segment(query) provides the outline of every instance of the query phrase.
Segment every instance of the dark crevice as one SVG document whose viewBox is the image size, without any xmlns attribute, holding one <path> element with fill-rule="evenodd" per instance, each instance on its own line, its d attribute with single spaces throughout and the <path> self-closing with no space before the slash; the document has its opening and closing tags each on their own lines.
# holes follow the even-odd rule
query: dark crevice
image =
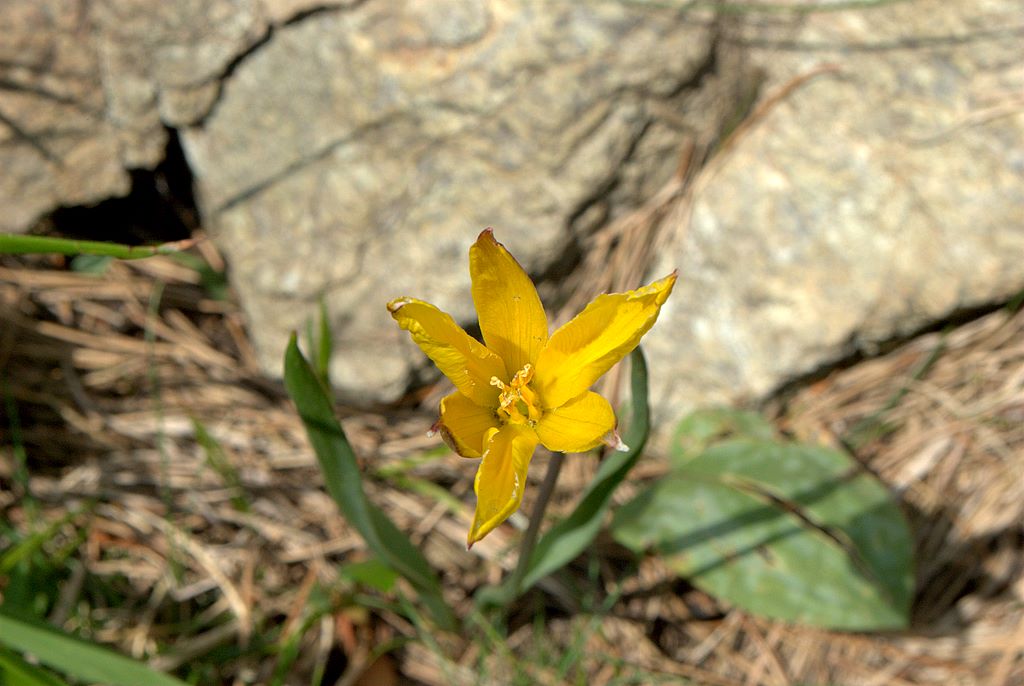
<svg viewBox="0 0 1024 686">
<path fill-rule="evenodd" d="M 721 31 L 716 20 L 712 28 L 713 32 L 705 59 L 692 73 L 685 78 L 680 80 L 673 90 L 662 96 L 661 99 L 670 100 L 678 97 L 691 90 L 699 89 L 704 81 L 715 74 L 720 67 Z"/>
<path fill-rule="evenodd" d="M 380 119 L 355 128 L 339 139 L 327 143 L 318 150 L 307 153 L 245 189 L 238 191 L 213 209 L 211 214 L 218 214 L 231 209 L 241 203 L 255 197 L 283 180 L 312 165 L 327 159 L 339 149 L 371 131 L 385 129 L 409 114 L 404 112 L 396 112 Z"/>
<path fill-rule="evenodd" d="M 531 273 L 530 276 L 539 289 L 551 291 L 544 299 L 550 309 L 556 309 L 562 304 L 557 302 L 549 296 L 554 296 L 558 286 L 582 264 L 585 254 L 585 250 L 579 237 L 570 232 L 566 245 L 559 255 L 542 271 Z"/>
<path fill-rule="evenodd" d="M 846 370 L 866 361 L 884 356 L 922 336 L 933 333 L 946 332 L 965 325 L 1004 308 L 1014 311 L 1020 310 L 1024 301 L 1024 291 L 1010 299 L 990 302 L 975 306 L 958 308 L 943 318 L 928 322 L 909 332 L 894 335 L 879 341 L 870 341 L 870 347 L 851 338 L 845 347 L 850 351 L 842 356 L 823 363 L 814 369 L 787 381 L 769 394 L 761 404 L 762 406 L 779 404 L 784 407 L 789 399 L 801 389 L 811 386 L 838 372 Z"/>
<path fill-rule="evenodd" d="M 637 133 L 617 165 L 613 176 L 597 187 L 591 195 L 581 201 L 568 217 L 567 224 L 571 235 L 578 233 L 573 230 L 580 219 L 594 207 L 607 200 L 618 186 L 621 167 L 632 159 L 637 148 L 653 123 L 653 119 L 646 122 Z M 655 96 L 648 93 L 641 93 L 645 98 L 663 101 L 672 101 L 691 91 L 699 89 L 707 78 L 714 75 L 719 66 L 719 39 L 717 31 L 710 44 L 706 58 L 694 71 L 683 78 L 667 94 Z M 603 225 L 607 220 L 606 216 L 599 224 Z M 564 274 L 558 271 L 555 275 Z"/>
<path fill-rule="evenodd" d="M 306 8 L 296 13 L 284 21 L 278 26 L 287 26 L 301 22 L 313 16 L 321 14 L 334 13 L 345 11 L 350 11 L 365 3 L 365 0 L 359 0 L 348 4 L 333 4 L 329 3 Z"/>
<path fill-rule="evenodd" d="M 278 29 L 296 24 L 316 15 L 350 10 L 363 3 L 362 1 L 349 5 L 335 5 L 327 4 L 310 7 L 298 12 L 279 24 L 269 24 L 261 36 L 227 63 L 217 78 L 218 84 L 218 90 L 217 94 L 207 111 L 194 126 L 201 127 L 213 114 L 222 100 L 225 87 L 229 80 L 245 62 L 265 47 L 271 40 Z"/>
<path fill-rule="evenodd" d="M 227 63 L 221 72 L 219 78 L 222 84 L 236 72 L 240 65 L 264 46 L 270 42 L 276 27 L 273 25 L 268 25 L 267 29 L 253 43 Z"/>
<path fill-rule="evenodd" d="M 568 240 L 560 255 L 544 270 L 531 276 L 546 299 L 556 309 L 564 303 L 558 302 L 558 286 L 583 263 L 585 256 L 584 241 L 594 230 L 579 230 L 578 225 L 585 216 L 597 210 L 599 214 L 595 222 L 596 229 L 606 225 L 610 218 L 608 201 L 621 183 L 620 173 L 622 166 L 630 161 L 650 128 L 653 119 L 640 128 L 611 176 L 598 186 L 571 211 L 566 222 Z M 663 102 L 669 102 L 701 87 L 709 77 L 713 76 L 721 65 L 719 53 L 720 45 L 720 33 L 716 24 L 706 57 L 694 70 L 679 81 L 672 90 L 664 94 L 640 93 L 646 98 L 653 98 Z"/>
<path fill-rule="evenodd" d="M 252 44 L 227 63 L 217 78 L 217 94 L 203 116 L 192 126 L 200 128 L 210 119 L 222 101 L 227 82 L 242 64 L 259 51 L 271 40 L 275 27 L 271 25 L 267 27 L 263 34 Z"/>
<path fill-rule="evenodd" d="M 130 192 L 124 197 L 106 199 L 93 205 L 70 206 L 58 208 L 40 222 L 33 232 L 87 240 L 98 240 L 136 245 L 187 239 L 199 227 L 201 220 L 194 193 L 192 173 L 188 165 L 176 131 L 167 129 L 168 140 L 164 160 L 152 170 L 136 169 L 129 171 L 131 181 Z"/>
</svg>

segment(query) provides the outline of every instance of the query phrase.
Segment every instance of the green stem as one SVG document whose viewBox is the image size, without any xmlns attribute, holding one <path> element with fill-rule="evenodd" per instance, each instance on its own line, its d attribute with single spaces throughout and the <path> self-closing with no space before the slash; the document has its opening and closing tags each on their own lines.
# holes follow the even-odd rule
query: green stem
<svg viewBox="0 0 1024 686">
<path fill-rule="evenodd" d="M 528 527 L 521 542 L 517 564 L 510 580 L 510 586 L 516 598 L 520 593 L 520 587 L 528 569 L 530 560 L 537 542 L 540 527 L 546 510 L 552 496 L 565 457 L 565 453 L 553 453 L 546 475 L 530 518 Z"/>
<path fill-rule="evenodd" d="M 107 256 L 123 259 L 138 259 L 156 255 L 177 253 L 194 244 L 192 239 L 153 246 L 134 246 L 96 241 L 80 240 L 43 236 L 8 234 L 0 234 L 0 254 L 55 254 L 72 255 L 83 254 Z"/>
</svg>

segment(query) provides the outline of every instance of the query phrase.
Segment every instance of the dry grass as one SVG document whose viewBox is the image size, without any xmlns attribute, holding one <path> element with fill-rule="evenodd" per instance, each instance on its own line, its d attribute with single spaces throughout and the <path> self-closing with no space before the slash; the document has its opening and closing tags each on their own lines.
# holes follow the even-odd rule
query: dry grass
<svg viewBox="0 0 1024 686">
<path fill-rule="evenodd" d="M 721 604 L 676 578 L 653 557 L 626 575 L 633 562 L 612 543 L 600 539 L 572 569 L 584 595 L 549 580 L 513 610 L 509 637 L 489 636 L 482 625 L 465 637 L 426 633 L 391 601 L 338 578 L 338 566 L 365 558 L 365 549 L 326 496 L 303 430 L 279 384 L 260 375 L 236 304 L 208 297 L 197 273 L 166 258 L 115 264 L 101 277 L 70 272 L 61 260 L 0 258 L 0 390 L 17 412 L 0 420 L 0 518 L 23 535 L 74 512 L 56 531 L 48 553 L 65 546 L 74 552 L 63 566 L 49 619 L 168 669 L 190 669 L 201 683 L 265 683 L 287 666 L 285 683 L 304 684 L 318 668 L 340 684 L 623 683 L 784 684 L 966 684 L 1014 686 L 1024 681 L 1024 312 L 997 311 L 944 334 L 924 335 L 891 352 L 808 384 L 765 408 L 783 428 L 802 439 L 845 445 L 900 496 L 913 526 L 918 550 L 918 587 L 913 628 L 899 635 L 850 635 L 765 621 Z M 463 542 L 471 511 L 473 464 L 451 457 L 426 436 L 436 390 L 418 394 L 423 409 L 341 410 L 344 426 L 364 464 L 368 490 L 442 572 L 448 600 L 462 616 L 471 613 L 473 592 L 510 569 L 517 516 L 468 552 Z M 682 154 L 679 172 L 648 204 L 593 236 L 562 320 L 597 291 L 635 286 L 660 238 L 662 221 L 685 227 L 691 197 L 716 167 L 702 147 Z M 593 461 L 569 460 L 560 482 L 555 510 L 565 511 L 593 473 Z M 216 441 L 224 455 L 220 465 L 197 438 L 196 420 Z M 636 480 L 656 478 L 665 466 L 654 458 L 638 465 Z M 720 148 L 727 150 L 764 115 L 757 110 Z M 197 247 L 211 266 L 224 266 L 209 241 Z M 290 667 L 281 649 L 294 640 L 300 648 Z M 815 71 L 766 100 L 768 108 Z M 18 467 L 21 449 L 28 455 L 28 478 Z"/>
<path fill-rule="evenodd" d="M 945 334 L 924 335 L 883 357 L 864 362 L 801 389 L 773 409 L 783 427 L 802 438 L 856 446 L 857 457 L 902 496 L 916 533 L 919 564 L 914 626 L 902 635 L 850 635 L 785 625 L 724 607 L 675 578 L 654 559 L 644 560 L 636 577 L 624 579 L 621 551 L 600 541 L 590 566 L 577 569 L 595 594 L 589 603 L 552 584 L 526 602 L 506 641 L 489 642 L 482 636 L 439 636 L 437 645 L 415 642 L 395 650 L 359 682 L 378 648 L 397 638 L 423 635 L 401 613 L 385 608 L 368 612 L 335 572 L 340 563 L 364 558 L 363 548 L 324 493 L 299 423 L 281 390 L 256 371 L 236 306 L 207 298 L 194 272 L 165 259 L 115 264 L 103 277 L 71 273 L 60 264 L 6 258 L 0 267 L 1 369 L 18 412 L 31 475 L 27 484 L 38 509 L 34 525 L 16 474 L 9 416 L 4 420 L 0 505 L 4 519 L 23 532 L 81 509 L 54 539 L 84 534 L 50 617 L 92 635 L 169 669 L 203 661 L 214 648 L 229 648 L 215 677 L 225 683 L 266 683 L 280 658 L 264 642 L 282 643 L 310 611 L 317 588 L 327 590 L 329 611 L 303 630 L 300 655 L 287 683 L 301 683 L 319 664 L 346 683 L 385 683 L 399 676 L 427 684 L 478 683 L 482 675 L 520 673 L 522 683 L 556 683 L 583 673 L 592 684 L 653 682 L 657 675 L 711 684 L 981 684 L 1001 686 L 1024 683 L 1022 515 L 1024 511 L 1024 313 L 995 312 Z M 470 506 L 472 465 L 435 451 L 424 433 L 430 412 L 395 410 L 383 414 L 344 412 L 344 422 L 369 475 L 389 469 L 405 480 L 402 490 L 383 477 L 368 480 L 370 492 L 442 569 L 450 602 L 468 614 L 471 594 L 510 566 L 508 527 L 467 552 L 463 544 Z M 194 418 L 217 439 L 237 477 L 237 485 L 212 465 L 195 435 Z M 568 472 L 559 489 L 567 505 L 586 477 Z M 416 489 L 434 483 L 457 499 L 446 503 Z M 541 631 L 529 621 L 539 602 L 552 613 Z M 87 591 L 99 583 L 116 592 L 106 606 Z M 543 655 L 573 656 L 569 671 Z M 662 466 L 650 460 L 640 472 L 654 477 Z"/>
<path fill-rule="evenodd" d="M 913 631 L 909 635 L 883 640 L 862 639 L 857 643 L 866 666 L 883 658 L 895 665 L 891 683 L 953 683 L 1024 684 L 1024 376 L 1024 311 L 1000 310 L 949 332 L 924 335 L 883 357 L 864 362 L 798 392 L 781 418 L 798 437 L 838 442 L 854 449 L 861 461 L 900 495 L 915 531 L 917 546 L 917 593 Z"/>
</svg>

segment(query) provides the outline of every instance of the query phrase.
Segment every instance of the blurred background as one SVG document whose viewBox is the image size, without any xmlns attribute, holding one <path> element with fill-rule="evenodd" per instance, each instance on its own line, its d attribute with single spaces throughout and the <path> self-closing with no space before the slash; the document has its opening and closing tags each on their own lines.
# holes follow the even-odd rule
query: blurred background
<svg viewBox="0 0 1024 686">
<path fill-rule="evenodd" d="M 198 239 L 183 255 L 132 261 L 0 256 L 0 545 L 8 552 L 37 539 L 28 563 L 0 556 L 0 594 L 61 627 L 199 683 L 403 683 L 1022 684 L 1024 673 L 1024 10 L 1019 0 L 810 0 L 743 3 L 623 0 L 172 0 L 0 0 L 0 231 L 137 244 Z M 847 450 L 894 494 L 911 525 L 917 558 L 911 623 L 903 632 L 847 633 L 766 618 L 708 594 L 649 556 L 614 594 L 625 552 L 608 539 L 577 570 L 599 591 L 567 601 L 549 589 L 524 600 L 507 636 L 431 636 L 338 567 L 367 556 L 326 495 L 297 417 L 280 386 L 281 360 L 291 330 L 309 331 L 323 311 L 335 335 L 330 370 L 343 423 L 364 465 L 368 490 L 443 572 L 448 600 L 457 609 L 514 563 L 509 526 L 466 552 L 474 469 L 425 436 L 445 386 L 383 307 L 399 295 L 426 299 L 473 327 L 466 250 L 488 225 L 535 279 L 553 321 L 565 321 L 598 293 L 631 289 L 678 268 L 680 281 L 644 344 L 650 369 L 655 438 L 634 479 L 640 484 L 663 477 L 673 428 L 692 409 L 719 405 L 756 409 L 787 437 Z M 555 500 L 570 507 L 596 470 L 591 460 L 569 460 Z"/>
</svg>

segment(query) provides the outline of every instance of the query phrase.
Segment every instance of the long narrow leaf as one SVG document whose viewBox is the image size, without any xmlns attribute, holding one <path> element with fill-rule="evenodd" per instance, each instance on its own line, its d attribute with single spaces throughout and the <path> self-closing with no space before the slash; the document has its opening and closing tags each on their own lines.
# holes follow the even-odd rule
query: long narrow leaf
<svg viewBox="0 0 1024 686">
<path fill-rule="evenodd" d="M 456 621 L 442 598 L 438 578 L 420 552 L 386 515 L 366 498 L 356 457 L 334 413 L 330 400 L 315 372 L 299 350 L 293 334 L 286 351 L 284 369 L 285 385 L 296 406 L 322 470 L 328 492 L 350 524 L 359 532 L 375 555 L 404 577 L 414 586 L 440 626 L 453 629 Z"/>
<path fill-rule="evenodd" d="M 638 460 L 649 435 L 650 423 L 648 396 L 648 380 L 646 362 L 639 346 L 631 355 L 631 393 L 632 415 L 624 440 L 630 449 L 626 452 L 614 452 L 605 459 L 577 507 L 567 518 L 554 525 L 540 540 L 534 550 L 520 588 L 512 590 L 517 597 L 542 578 L 569 563 L 587 548 L 599 532 L 613 493 Z"/>
<path fill-rule="evenodd" d="M 30 254 L 93 255 L 114 257 L 122 259 L 137 259 L 162 254 L 170 254 L 175 253 L 191 245 L 194 241 L 188 240 L 153 246 L 136 246 L 96 241 L 77 240 L 54 237 L 11 234 L 0 234 L 0 254 Z"/>
<path fill-rule="evenodd" d="M 0 643 L 14 650 L 32 654 L 42 663 L 53 669 L 79 680 L 107 684 L 111 686 L 185 686 L 184 682 L 105 648 L 68 635 L 49 626 L 27 621 L 13 617 L 0 610 Z"/>
<path fill-rule="evenodd" d="M 37 551 L 42 548 L 44 544 L 53 539 L 54 535 L 66 524 L 79 516 L 82 510 L 76 509 L 65 514 L 37 532 L 27 537 L 5 551 L 0 557 L 0 576 L 9 574 L 14 567 L 31 556 Z"/>
<path fill-rule="evenodd" d="M 0 647 L 0 686 L 68 686 L 67 683 L 40 667 L 29 663 L 16 653 Z"/>
<path fill-rule="evenodd" d="M 333 353 L 333 337 L 325 298 L 321 296 L 319 304 L 319 311 L 318 334 L 315 345 L 316 351 L 316 371 L 326 386 L 330 387 L 329 378 L 329 369 L 331 357 Z"/>
</svg>

